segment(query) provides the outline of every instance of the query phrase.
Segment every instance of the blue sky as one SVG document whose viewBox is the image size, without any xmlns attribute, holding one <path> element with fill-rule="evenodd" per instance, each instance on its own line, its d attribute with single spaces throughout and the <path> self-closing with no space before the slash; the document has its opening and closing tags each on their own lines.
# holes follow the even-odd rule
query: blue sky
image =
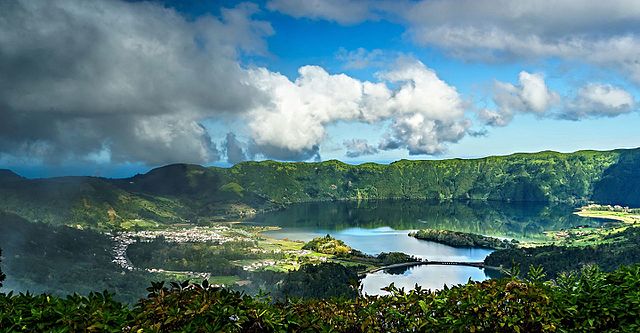
<svg viewBox="0 0 640 333">
<path fill-rule="evenodd" d="M 346 1 L 322 0 L 303 2 L 290 0 L 248 1 L 124 1 L 84 2 L 57 0 L 0 4 L 0 19 L 9 37 L 0 40 L 0 48 L 14 51 L 0 55 L 0 85 L 10 87 L 0 94 L 0 168 L 11 168 L 26 176 L 91 175 L 126 177 L 159 165 L 182 162 L 226 166 L 248 159 L 309 160 L 338 159 L 349 163 L 374 162 L 386 163 L 400 159 L 472 158 L 513 152 L 602 150 L 640 146 L 640 120 L 638 109 L 640 74 L 640 6 L 628 1 L 613 1 L 606 6 L 565 1 L 506 2 L 502 0 Z"/>
</svg>

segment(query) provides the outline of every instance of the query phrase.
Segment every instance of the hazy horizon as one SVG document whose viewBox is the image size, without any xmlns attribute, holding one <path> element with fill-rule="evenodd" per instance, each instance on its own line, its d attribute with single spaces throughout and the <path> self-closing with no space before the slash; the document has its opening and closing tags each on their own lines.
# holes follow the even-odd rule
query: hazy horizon
<svg viewBox="0 0 640 333">
<path fill-rule="evenodd" d="M 105 174 L 93 173 L 82 173 L 85 168 L 81 166 L 75 169 L 71 169 L 65 168 L 57 170 L 49 166 L 46 170 L 42 168 L 24 166 L 15 168 L 7 167 L 0 167 L 0 170 L 9 170 L 21 176 L 29 179 L 46 178 L 73 176 L 84 176 L 108 178 L 119 179 L 129 178 L 139 174 L 145 174 L 155 169 L 177 164 L 186 164 L 197 165 L 205 167 L 211 167 L 230 168 L 237 164 L 248 161 L 244 161 L 233 164 L 219 162 L 214 164 L 206 165 L 187 163 L 182 163 L 178 162 L 155 166 L 132 166 L 128 168 L 126 166 L 111 170 L 104 170 Z M 640 147 L 628 147 L 609 149 L 584 149 L 569 151 L 543 150 L 539 151 L 517 151 L 505 154 L 489 155 L 469 157 L 423 158 L 402 159 L 386 161 L 346 161 L 338 159 L 334 159 L 319 161 L 279 161 L 277 162 L 292 163 L 300 162 L 307 163 L 319 163 L 334 160 L 351 165 L 358 165 L 370 163 L 386 165 L 403 160 L 413 160 L 417 161 L 436 160 L 463 159 L 479 159 L 496 156 L 507 156 L 515 154 L 532 154 L 544 152 L 553 152 L 569 154 L 581 151 L 603 151 L 640 149 Z M 267 161 L 275 161 L 270 159 L 263 159 L 259 160 L 253 160 L 258 162 Z"/>
</svg>

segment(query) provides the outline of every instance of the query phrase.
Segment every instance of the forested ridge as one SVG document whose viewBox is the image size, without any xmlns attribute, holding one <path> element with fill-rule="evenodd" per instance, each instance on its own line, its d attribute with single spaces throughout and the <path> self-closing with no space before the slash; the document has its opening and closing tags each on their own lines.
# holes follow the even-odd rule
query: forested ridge
<svg viewBox="0 0 640 333">
<path fill-rule="evenodd" d="M 573 153 L 545 152 L 481 158 L 419 161 L 403 160 L 386 165 L 370 163 L 351 165 L 334 160 L 314 163 L 261 161 L 240 163 L 230 168 L 206 167 L 182 164 L 169 165 L 126 179 L 111 179 L 92 177 L 67 177 L 44 179 L 25 179 L 8 170 L 0 171 L 0 209 L 20 216 L 28 220 L 54 224 L 79 225 L 106 230 L 118 228 L 123 221 L 134 219 L 144 219 L 162 223 L 188 222 L 246 216 L 261 210 L 278 208 L 297 202 L 332 200 L 395 199 L 527 201 L 581 203 L 588 201 L 635 206 L 640 206 L 640 181 L 634 172 L 640 168 L 640 149 L 606 151 L 581 151 Z"/>
<path fill-rule="evenodd" d="M 518 242 L 517 240 L 510 241 L 505 239 L 502 240 L 497 238 L 491 237 L 470 233 L 460 232 L 447 230 L 427 229 L 421 229 L 417 231 L 409 233 L 409 236 L 422 240 L 431 241 L 455 247 L 478 247 L 494 249 L 503 249 L 514 248 Z"/>
</svg>

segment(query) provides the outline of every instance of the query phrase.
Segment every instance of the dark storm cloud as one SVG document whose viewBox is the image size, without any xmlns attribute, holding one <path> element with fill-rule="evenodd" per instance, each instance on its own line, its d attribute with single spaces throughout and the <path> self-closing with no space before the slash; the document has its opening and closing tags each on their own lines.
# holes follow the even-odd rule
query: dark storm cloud
<svg viewBox="0 0 640 333">
<path fill-rule="evenodd" d="M 20 157 L 48 161 L 61 161 L 67 159 L 99 159 L 116 162 L 137 161 L 152 164 L 179 162 L 202 163 L 217 160 L 219 155 L 207 132 L 199 123 L 202 119 L 241 112 L 260 102 L 261 94 L 247 83 L 245 72 L 236 61 L 238 49 L 255 53 L 266 53 L 262 37 L 272 33 L 270 24 L 250 19 L 256 6 L 246 5 L 222 10 L 221 17 L 202 17 L 189 22 L 174 11 L 151 3 L 131 3 L 120 1 L 0 1 L 0 157 Z"/>
</svg>

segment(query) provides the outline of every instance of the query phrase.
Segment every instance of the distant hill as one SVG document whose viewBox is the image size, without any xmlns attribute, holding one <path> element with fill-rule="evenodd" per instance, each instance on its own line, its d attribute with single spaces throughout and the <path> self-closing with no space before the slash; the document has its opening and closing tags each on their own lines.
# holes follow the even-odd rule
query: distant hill
<svg viewBox="0 0 640 333">
<path fill-rule="evenodd" d="M 7 181 L 11 181 L 20 180 L 24 178 L 10 170 L 6 169 L 0 169 L 0 181 L 6 182 Z"/>
<path fill-rule="evenodd" d="M 605 151 L 582 151 L 571 153 L 543 152 L 481 158 L 420 161 L 404 160 L 385 165 L 371 163 L 351 165 L 334 160 L 314 163 L 261 161 L 240 163 L 230 168 L 206 167 L 184 164 L 176 164 L 154 169 L 145 174 L 123 179 L 111 179 L 91 177 L 66 177 L 43 179 L 26 179 L 8 170 L 0 170 L 0 210 L 11 212 L 29 220 L 56 224 L 89 226 L 100 229 L 116 229 L 123 220 L 144 219 L 167 223 L 214 219 L 244 215 L 254 210 L 277 208 L 291 203 L 326 200 L 401 199 L 526 201 L 581 203 L 594 200 L 601 203 L 640 206 L 640 149 Z"/>
<path fill-rule="evenodd" d="M 210 168 L 215 172 L 224 173 L 246 191 L 280 203 L 321 200 L 352 199 L 376 199 L 393 198 L 446 200 L 453 199 L 495 200 L 502 201 L 549 201 L 577 203 L 595 200 L 605 203 L 632 205 L 640 205 L 640 155 L 640 149 L 607 151 L 582 151 L 571 153 L 544 152 L 491 157 L 476 159 L 457 159 L 424 161 L 402 160 L 386 165 L 368 163 L 355 166 L 333 160 L 319 163 L 283 163 L 270 161 L 241 163 L 229 169 Z"/>
</svg>

